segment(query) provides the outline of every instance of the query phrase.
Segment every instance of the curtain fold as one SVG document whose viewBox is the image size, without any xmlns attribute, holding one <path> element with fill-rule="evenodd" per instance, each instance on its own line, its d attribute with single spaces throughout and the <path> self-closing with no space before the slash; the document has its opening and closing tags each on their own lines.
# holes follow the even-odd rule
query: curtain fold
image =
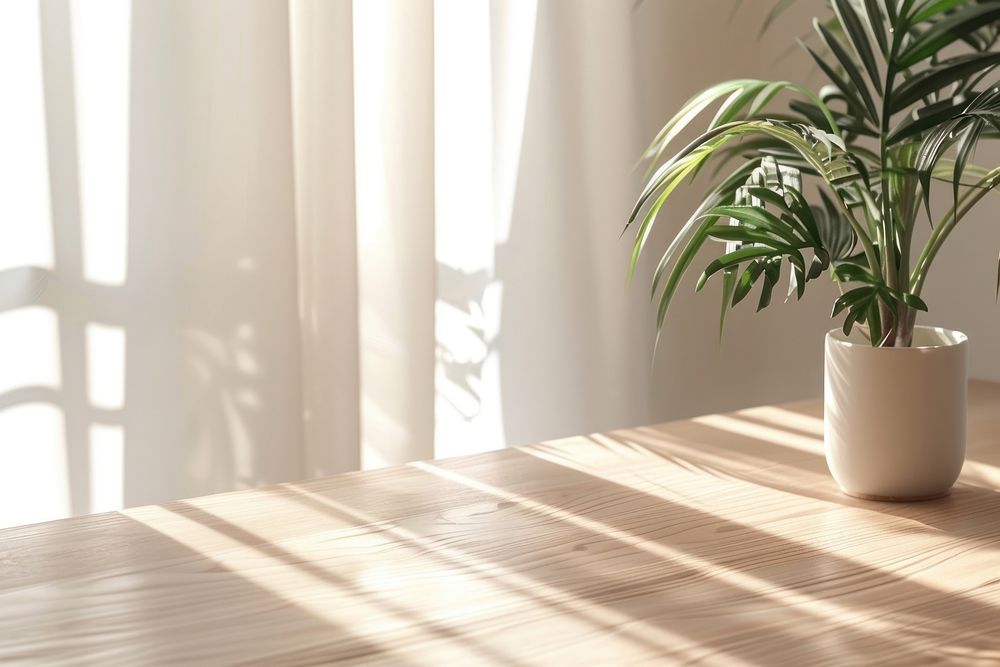
<svg viewBox="0 0 1000 667">
<path fill-rule="evenodd" d="M 353 3 L 356 214 L 358 265 L 358 315 L 360 338 L 361 463 L 366 469 L 434 456 L 433 448 L 433 305 L 435 289 L 434 260 L 434 4 L 429 0 L 402 2 L 375 0 Z"/>
<path fill-rule="evenodd" d="M 355 194 L 353 24 L 351 3 L 320 0 L 299 0 L 290 4 L 292 101 L 294 137 L 300 333 L 301 347 L 302 389 L 305 457 L 303 475 L 317 476 L 360 468 L 360 426 L 357 232 L 355 222 Z"/>
</svg>

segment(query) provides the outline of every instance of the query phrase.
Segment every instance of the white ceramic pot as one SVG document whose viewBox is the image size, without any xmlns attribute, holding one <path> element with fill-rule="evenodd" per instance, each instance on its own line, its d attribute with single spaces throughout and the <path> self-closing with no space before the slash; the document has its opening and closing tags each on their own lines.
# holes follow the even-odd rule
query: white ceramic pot
<svg viewBox="0 0 1000 667">
<path fill-rule="evenodd" d="M 916 326 L 912 348 L 873 348 L 859 333 L 847 338 L 838 328 L 825 335 L 825 454 L 831 474 L 843 492 L 851 496 L 873 500 L 910 501 L 935 498 L 947 495 L 962 469 L 965 453 L 967 390 L 967 337 L 962 333 L 939 328 Z"/>
</svg>

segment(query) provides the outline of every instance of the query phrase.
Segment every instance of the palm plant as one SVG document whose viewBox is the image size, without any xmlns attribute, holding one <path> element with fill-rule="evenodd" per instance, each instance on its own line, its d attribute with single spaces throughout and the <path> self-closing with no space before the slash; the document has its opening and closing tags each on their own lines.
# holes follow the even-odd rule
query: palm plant
<svg viewBox="0 0 1000 667">
<path fill-rule="evenodd" d="M 935 255 L 955 227 L 987 193 L 1000 183 L 1000 168 L 986 169 L 970 162 L 977 144 L 984 138 L 1000 137 L 1000 85 L 990 79 L 1000 59 L 993 51 L 1000 25 L 1000 0 L 830 0 L 831 17 L 812 20 L 820 47 L 799 42 L 830 82 L 816 93 L 787 81 L 743 79 L 720 83 L 692 97 L 660 131 L 642 157 L 649 162 L 648 180 L 625 226 L 636 230 L 629 270 L 630 279 L 662 206 L 681 182 L 694 179 L 708 162 L 716 162 L 715 183 L 663 253 L 653 276 L 652 293 L 659 296 L 656 328 L 660 332 L 671 300 L 699 250 L 710 240 L 725 242 L 724 251 L 707 265 L 696 283 L 699 291 L 714 274 L 721 274 L 723 300 L 719 332 L 728 310 L 746 298 L 756 283 L 761 285 L 757 310 L 768 306 L 786 261 L 788 265 L 787 297 L 801 298 L 808 282 L 828 271 L 842 292 L 833 305 L 833 317 L 842 314 L 845 335 L 857 327 L 874 346 L 910 346 L 917 312 L 928 310 L 920 295 Z M 933 180 L 945 181 L 951 188 L 951 209 L 934 223 L 930 203 Z M 704 133 L 681 148 L 668 151 L 682 131 L 710 108 L 717 108 Z M 933 227 L 928 241 L 913 260 L 912 238 L 923 208 Z M 792 96 L 786 111 L 771 110 L 780 92 Z M 808 200 L 805 185 L 813 181 L 819 197 Z M 792 0 L 783 0 L 769 18 Z"/>
</svg>

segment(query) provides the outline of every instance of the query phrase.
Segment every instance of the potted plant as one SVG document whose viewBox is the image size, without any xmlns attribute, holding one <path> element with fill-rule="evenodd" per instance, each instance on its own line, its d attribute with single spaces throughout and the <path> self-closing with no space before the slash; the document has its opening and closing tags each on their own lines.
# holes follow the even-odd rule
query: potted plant
<svg viewBox="0 0 1000 667">
<path fill-rule="evenodd" d="M 680 184 L 715 166 L 712 186 L 663 252 L 652 279 L 653 297 L 658 297 L 657 330 L 661 330 L 671 299 L 701 249 L 711 240 L 724 244 L 696 280 L 698 291 L 713 277 L 722 285 L 721 329 L 726 313 L 759 286 L 757 310 L 767 307 L 777 286 L 800 299 L 809 282 L 827 273 L 841 291 L 831 311 L 843 324 L 826 335 L 825 410 L 826 457 L 833 477 L 846 494 L 872 499 L 913 500 L 947 495 L 965 460 L 966 338 L 962 333 L 915 324 L 918 311 L 928 310 L 920 294 L 939 248 L 972 208 L 1000 182 L 1000 168 L 984 168 L 971 161 L 981 139 L 1000 136 L 1000 88 L 992 79 L 1000 54 L 992 52 L 1000 25 L 1000 0 L 832 0 L 830 18 L 813 20 L 815 44 L 801 46 L 829 80 L 817 93 L 787 81 L 744 79 L 720 83 L 692 97 L 662 129 L 642 157 L 649 163 L 648 180 L 625 226 L 636 230 L 629 270 L 630 279 L 662 206 Z M 931 208 L 932 183 L 939 181 L 948 191 L 949 210 L 935 220 Z M 708 118 L 704 132 L 684 146 L 674 146 L 679 135 L 700 117 Z M 931 221 L 930 238 L 922 248 L 913 247 L 914 229 Z M 778 96 L 791 97 L 786 109 L 774 110 Z"/>
</svg>

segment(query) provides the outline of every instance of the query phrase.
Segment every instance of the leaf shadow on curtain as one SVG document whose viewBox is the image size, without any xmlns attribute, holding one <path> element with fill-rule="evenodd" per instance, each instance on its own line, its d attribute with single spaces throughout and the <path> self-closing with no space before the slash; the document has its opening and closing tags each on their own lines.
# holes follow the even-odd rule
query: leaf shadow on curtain
<svg viewBox="0 0 1000 667">
<path fill-rule="evenodd" d="M 243 488 L 301 476 L 301 416 L 295 237 L 288 10 L 286 3 L 174 3 L 134 3 L 132 21 L 131 159 L 129 256 L 136 309 L 129 349 L 125 499 L 128 505 Z M 158 477 L 163 479 L 159 488 L 149 488 Z"/>
<path fill-rule="evenodd" d="M 442 338 L 440 331 L 436 337 L 436 358 L 449 390 L 443 392 L 439 383 L 437 395 L 464 419 L 471 420 L 480 413 L 483 399 L 482 392 L 483 370 L 487 355 L 499 345 L 498 339 L 488 340 L 485 328 L 474 322 L 476 318 L 487 310 L 486 291 L 492 280 L 489 270 L 483 269 L 472 272 L 463 271 L 438 261 L 437 266 L 438 285 L 437 296 L 438 303 L 459 312 L 464 322 L 456 326 L 448 327 L 450 340 Z M 459 354 L 456 348 L 473 349 L 473 354 Z"/>
</svg>

